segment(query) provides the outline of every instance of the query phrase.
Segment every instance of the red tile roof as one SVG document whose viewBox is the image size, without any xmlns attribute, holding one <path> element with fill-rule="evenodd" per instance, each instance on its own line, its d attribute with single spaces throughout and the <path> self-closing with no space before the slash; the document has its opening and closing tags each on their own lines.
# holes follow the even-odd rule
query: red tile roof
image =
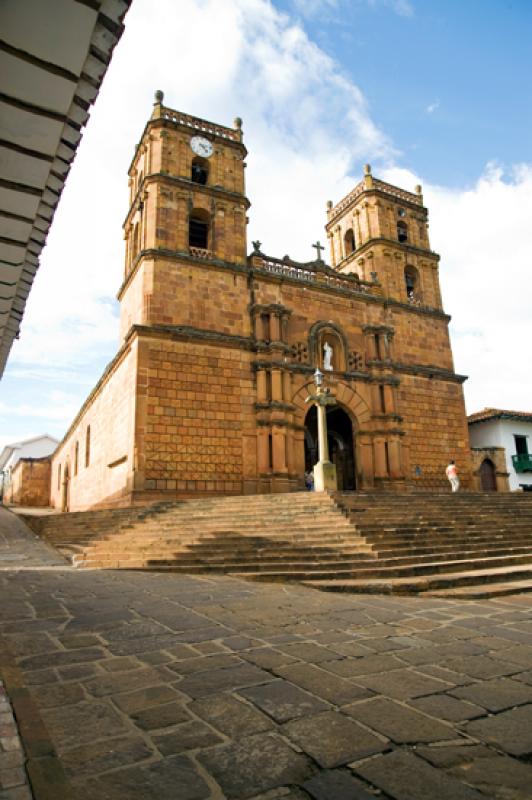
<svg viewBox="0 0 532 800">
<path fill-rule="evenodd" d="M 527 422 L 532 422 L 532 412 L 525 412 L 491 408 L 486 408 L 468 416 L 468 424 L 471 424 L 485 421 L 493 419 L 503 419 Z"/>
</svg>

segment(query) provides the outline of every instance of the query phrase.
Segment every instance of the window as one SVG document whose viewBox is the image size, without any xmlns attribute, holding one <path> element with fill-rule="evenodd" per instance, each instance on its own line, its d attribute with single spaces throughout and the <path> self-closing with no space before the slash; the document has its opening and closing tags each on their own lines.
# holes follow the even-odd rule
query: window
<svg viewBox="0 0 532 800">
<path fill-rule="evenodd" d="M 75 445 L 74 460 L 74 475 L 77 475 L 78 471 L 79 453 L 79 443 L 77 440 Z"/>
<path fill-rule="evenodd" d="M 378 333 L 375 333 L 374 336 L 375 353 L 375 357 L 377 360 L 381 360 L 380 336 Z"/>
<path fill-rule="evenodd" d="M 515 445 L 517 455 L 528 455 L 528 449 L 527 436 L 523 435 L 514 435 Z"/>
<path fill-rule="evenodd" d="M 346 232 L 344 237 L 345 255 L 346 257 L 355 251 L 355 240 L 353 231 L 350 227 Z"/>
<path fill-rule="evenodd" d="M 399 242 L 404 243 L 408 241 L 408 226 L 404 221 L 400 220 L 397 223 L 397 236 Z"/>
<path fill-rule="evenodd" d="M 189 220 L 189 246 L 195 248 L 208 249 L 209 231 L 209 213 L 201 209 L 194 209 L 191 213 Z"/>
<path fill-rule="evenodd" d="M 193 158 L 191 169 L 191 180 L 196 183 L 202 185 L 207 185 L 209 171 L 208 166 L 208 162 L 204 159 L 199 157 Z"/>
<path fill-rule="evenodd" d="M 419 298 L 419 277 L 417 269 L 412 266 L 406 266 L 404 274 L 407 299 L 411 301 Z"/>
<path fill-rule="evenodd" d="M 90 426 L 87 426 L 86 432 L 85 455 L 85 466 L 88 467 L 90 463 Z"/>
<path fill-rule="evenodd" d="M 58 479 L 57 484 L 57 488 L 59 491 L 61 484 L 61 464 L 59 464 L 58 467 L 58 473 L 57 477 Z"/>
<path fill-rule="evenodd" d="M 384 387 L 383 385 L 379 385 L 380 409 L 384 414 L 386 410 L 385 397 L 385 392 Z"/>
</svg>

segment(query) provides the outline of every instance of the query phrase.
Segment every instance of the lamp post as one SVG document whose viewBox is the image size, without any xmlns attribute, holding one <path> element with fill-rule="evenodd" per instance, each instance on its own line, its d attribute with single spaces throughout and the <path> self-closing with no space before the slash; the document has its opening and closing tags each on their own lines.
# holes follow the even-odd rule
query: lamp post
<svg viewBox="0 0 532 800">
<path fill-rule="evenodd" d="M 315 491 L 335 491 L 337 488 L 336 469 L 334 464 L 330 462 L 329 458 L 326 413 L 326 406 L 336 405 L 336 400 L 328 388 L 323 388 L 324 375 L 317 367 L 314 374 L 314 381 L 316 388 L 315 393 L 308 396 L 305 402 L 316 405 L 318 426 L 318 450 L 319 460 L 314 466 L 313 470 Z"/>
</svg>

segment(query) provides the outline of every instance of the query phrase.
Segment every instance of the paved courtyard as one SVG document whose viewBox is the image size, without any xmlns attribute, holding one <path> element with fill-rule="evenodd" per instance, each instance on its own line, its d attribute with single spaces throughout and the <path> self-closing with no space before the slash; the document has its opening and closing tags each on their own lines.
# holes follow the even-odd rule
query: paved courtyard
<svg viewBox="0 0 532 800">
<path fill-rule="evenodd" d="M 32 797 L 22 764 L 22 752 L 36 800 L 223 800 L 367 800 L 373 798 L 404 800 L 471 800 L 489 797 L 505 800 L 532 799 L 532 594 L 479 602 L 320 593 L 297 585 L 253 584 L 231 578 L 72 570 L 30 534 L 26 535 L 10 513 L 0 509 L 0 675 L 6 694 L 0 693 L 0 800 L 25 800 Z"/>
</svg>

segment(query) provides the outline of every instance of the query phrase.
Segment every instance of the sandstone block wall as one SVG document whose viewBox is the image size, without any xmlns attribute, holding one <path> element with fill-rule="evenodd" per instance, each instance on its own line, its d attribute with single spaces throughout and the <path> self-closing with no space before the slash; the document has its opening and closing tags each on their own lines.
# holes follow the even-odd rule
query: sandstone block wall
<svg viewBox="0 0 532 800">
<path fill-rule="evenodd" d="M 26 458 L 19 460 L 11 474 L 11 483 L 5 497 L 6 502 L 18 506 L 41 507 L 49 506 L 50 498 L 51 458 L 47 457 L 38 459 Z"/>
<path fill-rule="evenodd" d="M 199 492 L 243 493 L 245 479 L 256 477 L 254 400 L 255 392 L 250 364 L 250 354 L 244 350 L 193 341 L 178 341 L 154 336 L 141 336 L 137 386 L 138 404 L 136 421 L 138 464 L 135 487 L 140 491 L 185 494 Z"/>
<path fill-rule="evenodd" d="M 135 458 L 134 435 L 136 367 L 137 361 L 136 342 L 132 342 L 119 354 L 88 399 L 65 437 L 52 457 L 51 478 L 51 505 L 56 508 L 64 508 L 66 496 L 68 510 L 84 510 L 100 503 L 106 505 L 129 504 Z M 90 427 L 89 457 L 87 465 L 87 431 Z"/>
</svg>

